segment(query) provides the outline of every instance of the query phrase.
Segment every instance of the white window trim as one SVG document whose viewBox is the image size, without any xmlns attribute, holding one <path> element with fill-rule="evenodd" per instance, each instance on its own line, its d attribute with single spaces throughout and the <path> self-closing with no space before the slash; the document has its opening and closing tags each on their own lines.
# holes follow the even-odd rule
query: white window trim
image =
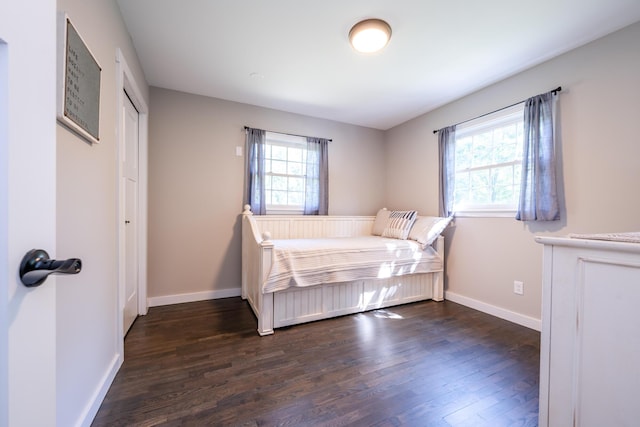
<svg viewBox="0 0 640 427">
<path fill-rule="evenodd" d="M 293 209 L 292 207 L 291 209 L 287 208 L 277 207 L 272 209 L 268 209 L 266 213 L 269 215 L 302 215 L 304 214 L 304 210 L 297 209 L 297 208 Z"/>
<path fill-rule="evenodd" d="M 459 218 L 475 218 L 482 217 L 511 218 L 515 218 L 516 212 L 517 214 L 517 209 L 474 209 L 464 210 L 462 209 L 454 212 L 454 217 Z"/>
</svg>

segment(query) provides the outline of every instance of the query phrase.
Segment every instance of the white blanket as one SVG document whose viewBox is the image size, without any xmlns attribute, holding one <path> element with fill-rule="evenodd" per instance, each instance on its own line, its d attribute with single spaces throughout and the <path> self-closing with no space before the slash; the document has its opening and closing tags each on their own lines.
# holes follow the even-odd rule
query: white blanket
<svg viewBox="0 0 640 427">
<path fill-rule="evenodd" d="M 402 240 L 372 236 L 361 237 L 274 240 L 274 258 L 269 275 L 263 286 L 263 292 L 268 293 L 286 289 L 293 286 L 302 287 L 328 283 L 348 282 L 361 279 L 384 278 L 409 274 L 441 271 L 443 267 L 441 258 L 431 246 L 423 250 L 417 242 L 409 240 Z"/>
</svg>

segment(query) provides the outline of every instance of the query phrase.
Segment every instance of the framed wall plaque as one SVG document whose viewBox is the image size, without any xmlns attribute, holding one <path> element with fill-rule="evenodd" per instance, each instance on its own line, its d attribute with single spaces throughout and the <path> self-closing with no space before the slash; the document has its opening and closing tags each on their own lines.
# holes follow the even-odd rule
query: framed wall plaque
<svg viewBox="0 0 640 427">
<path fill-rule="evenodd" d="M 84 41 L 71 22 L 66 13 L 60 13 L 58 21 L 58 68 L 59 72 L 58 85 L 58 97 L 57 120 L 87 140 L 91 143 L 96 143 L 100 142 L 99 133 L 100 103 L 101 68 Z"/>
</svg>

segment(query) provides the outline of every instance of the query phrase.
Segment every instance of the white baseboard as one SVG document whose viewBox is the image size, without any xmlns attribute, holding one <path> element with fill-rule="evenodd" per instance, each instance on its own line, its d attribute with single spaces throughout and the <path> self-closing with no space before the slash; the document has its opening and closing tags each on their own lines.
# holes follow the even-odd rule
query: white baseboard
<svg viewBox="0 0 640 427">
<path fill-rule="evenodd" d="M 155 297 L 151 297 L 147 299 L 148 305 L 150 307 L 167 305 L 216 299 L 241 296 L 241 287 L 235 288 L 200 292 L 179 294 Z"/>
<path fill-rule="evenodd" d="M 477 300 L 454 293 L 445 291 L 445 300 L 449 300 L 474 309 L 532 329 L 537 331 L 541 331 L 541 320 L 502 308 Z"/>
<path fill-rule="evenodd" d="M 82 412 L 77 425 L 84 427 L 90 427 L 115 377 L 121 366 L 123 360 L 120 354 L 116 354 L 113 359 L 102 380 L 85 408 Z"/>
</svg>

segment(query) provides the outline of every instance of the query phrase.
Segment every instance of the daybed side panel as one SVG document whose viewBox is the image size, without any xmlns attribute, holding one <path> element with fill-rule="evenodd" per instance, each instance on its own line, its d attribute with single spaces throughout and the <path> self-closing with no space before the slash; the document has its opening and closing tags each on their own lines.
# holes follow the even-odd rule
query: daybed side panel
<svg viewBox="0 0 640 427">
<path fill-rule="evenodd" d="M 324 318 L 322 286 L 318 286 L 310 288 L 289 290 L 285 292 L 279 292 L 272 294 L 274 299 L 274 328 L 308 322 Z"/>
<path fill-rule="evenodd" d="M 259 290 L 260 274 L 260 246 L 261 238 L 251 214 L 243 214 L 242 221 L 242 289 L 241 294 L 243 299 L 248 299 L 251 293 L 255 295 L 256 290 Z"/>
<path fill-rule="evenodd" d="M 258 320 L 258 334 L 263 335 L 273 334 L 273 294 L 262 294 L 262 284 L 267 276 L 272 262 L 273 250 L 272 242 L 263 240 L 254 216 L 245 208 L 242 223 L 242 290 L 241 295 L 248 301 Z"/>
<path fill-rule="evenodd" d="M 362 311 L 364 307 L 363 302 L 363 281 L 359 280 L 358 281 L 342 283 L 333 285 L 324 285 L 325 311 L 331 316 L 338 316 Z"/>
<path fill-rule="evenodd" d="M 267 294 L 259 294 L 260 304 L 260 313 L 256 313 L 258 321 L 258 333 L 262 336 L 266 335 L 270 335 L 274 333 L 274 316 L 273 307 L 274 309 L 273 296 L 274 294 L 271 293 Z"/>
<path fill-rule="evenodd" d="M 296 288 L 273 293 L 274 313 L 274 328 L 292 325 L 392 306 L 425 300 L 432 299 L 436 272 L 410 275 L 385 279 L 359 280 L 358 281 L 319 285 L 306 288 Z"/>
<path fill-rule="evenodd" d="M 435 242 L 434 247 L 443 260 L 443 267 L 441 271 L 433 273 L 433 281 L 432 300 L 440 302 L 444 300 L 444 271 L 445 265 L 444 261 L 445 257 L 444 238 L 443 236 L 439 236 Z"/>
<path fill-rule="evenodd" d="M 242 219 L 241 233 L 242 237 L 242 245 L 241 252 L 242 250 L 241 267 L 241 295 L 242 299 L 247 299 L 247 291 L 248 283 L 251 274 L 250 270 L 253 263 L 250 258 L 249 246 L 251 243 L 250 238 L 248 235 L 249 231 L 247 228 L 248 226 L 246 217 L 243 214 Z"/>
<path fill-rule="evenodd" d="M 368 280 L 364 282 L 365 310 L 369 310 L 425 300 L 432 299 L 434 273 L 425 273 L 382 279 Z"/>
<path fill-rule="evenodd" d="M 333 284 L 328 284 L 303 288 L 296 288 L 274 293 L 274 328 L 309 322 L 363 311 L 362 300 L 363 281 L 356 281 Z"/>
<path fill-rule="evenodd" d="M 273 334 L 273 294 L 264 294 L 262 291 L 262 285 L 268 276 L 273 259 L 273 243 L 265 240 L 259 246 L 259 280 L 256 287 L 256 298 L 258 311 L 254 307 L 254 312 L 258 320 L 258 334 L 263 335 Z"/>
</svg>

